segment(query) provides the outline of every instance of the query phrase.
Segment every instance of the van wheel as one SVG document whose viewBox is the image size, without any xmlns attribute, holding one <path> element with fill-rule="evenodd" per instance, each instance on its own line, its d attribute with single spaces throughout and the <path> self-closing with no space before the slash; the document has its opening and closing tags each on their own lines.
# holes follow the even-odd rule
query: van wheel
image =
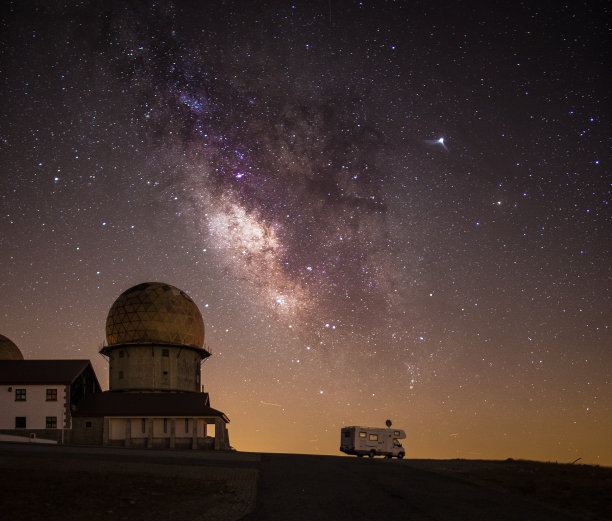
<svg viewBox="0 0 612 521">
<path fill-rule="evenodd" d="M 372 449 L 369 453 L 369 457 L 372 458 L 375 456 L 375 451 L 373 450 Z"/>
<path fill-rule="evenodd" d="M 364 455 L 362 454 L 356 454 L 357 457 L 360 458 Z"/>
<path fill-rule="evenodd" d="M 404 457 L 404 453 L 402 453 L 400 452 L 397 456 L 398 459 L 402 459 Z"/>
</svg>

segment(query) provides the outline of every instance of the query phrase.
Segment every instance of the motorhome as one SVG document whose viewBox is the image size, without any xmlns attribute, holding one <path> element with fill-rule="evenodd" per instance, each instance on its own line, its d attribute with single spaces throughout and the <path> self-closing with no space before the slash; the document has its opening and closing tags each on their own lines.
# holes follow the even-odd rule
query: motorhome
<svg viewBox="0 0 612 521">
<path fill-rule="evenodd" d="M 402 459 L 405 455 L 405 451 L 399 440 L 407 438 L 405 432 L 399 429 L 385 428 L 375 428 L 356 426 L 350 426 L 341 428 L 341 440 L 340 451 L 360 457 L 367 455 L 371 458 L 377 455 L 383 455 L 388 458 L 396 457 Z"/>
</svg>

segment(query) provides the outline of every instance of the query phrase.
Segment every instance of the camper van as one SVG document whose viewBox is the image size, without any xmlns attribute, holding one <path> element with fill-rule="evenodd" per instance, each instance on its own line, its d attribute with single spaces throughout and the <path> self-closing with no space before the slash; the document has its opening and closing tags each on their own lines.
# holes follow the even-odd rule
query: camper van
<svg viewBox="0 0 612 521">
<path fill-rule="evenodd" d="M 399 440 L 407 438 L 403 430 L 387 428 L 375 428 L 355 426 L 350 426 L 341 428 L 341 440 L 340 451 L 360 457 L 367 455 L 371 458 L 377 455 L 383 455 L 389 458 L 395 457 L 400 458 L 404 457 L 405 451 Z"/>
</svg>

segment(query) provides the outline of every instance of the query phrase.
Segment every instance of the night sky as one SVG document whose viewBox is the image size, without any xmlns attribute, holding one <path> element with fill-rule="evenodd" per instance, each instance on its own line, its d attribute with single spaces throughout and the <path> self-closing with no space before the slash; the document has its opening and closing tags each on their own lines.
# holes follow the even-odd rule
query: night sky
<svg viewBox="0 0 612 521">
<path fill-rule="evenodd" d="M 296 2 L 64 2 L 12 1 L 2 10 L 0 168 L 0 330 L 30 358 L 89 358 L 106 390 L 108 365 L 100 353 L 108 309 L 123 290 L 145 281 L 164 281 L 189 293 L 203 314 L 210 357 L 203 365 L 203 381 L 213 406 L 230 416 L 230 441 L 238 450 L 338 454 L 341 425 L 383 426 L 388 418 L 407 431 L 406 458 L 519 458 L 612 465 L 612 388 L 610 158 L 609 14 L 602 3 L 474 2 L 310 1 Z"/>
</svg>

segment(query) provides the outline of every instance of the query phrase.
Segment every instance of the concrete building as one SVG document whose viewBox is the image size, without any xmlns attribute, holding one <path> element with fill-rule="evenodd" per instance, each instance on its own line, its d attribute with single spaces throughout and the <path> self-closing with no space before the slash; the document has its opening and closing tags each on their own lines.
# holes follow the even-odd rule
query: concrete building
<svg viewBox="0 0 612 521">
<path fill-rule="evenodd" d="M 211 408 L 208 394 L 203 392 L 201 380 L 201 364 L 210 354 L 204 347 L 204 323 L 198 308 L 191 298 L 179 289 L 163 283 L 149 282 L 132 287 L 120 295 L 110 309 L 106 323 L 106 344 L 99 352 L 109 360 L 109 391 L 90 396 L 83 400 L 73 414 L 72 442 L 78 444 L 100 444 L 104 445 L 207 449 L 225 450 L 230 448 L 227 427 L 229 420 L 223 412 Z"/>
</svg>

